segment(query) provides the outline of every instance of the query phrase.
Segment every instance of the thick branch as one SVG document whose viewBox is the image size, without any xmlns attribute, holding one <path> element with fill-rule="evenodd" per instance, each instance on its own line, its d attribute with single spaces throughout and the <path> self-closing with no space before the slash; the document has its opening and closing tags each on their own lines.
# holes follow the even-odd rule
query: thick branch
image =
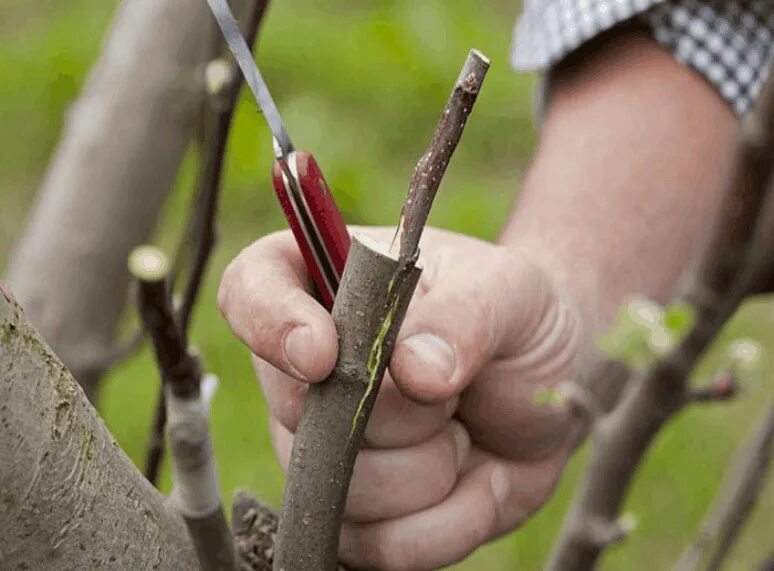
<svg viewBox="0 0 774 571">
<path fill-rule="evenodd" d="M 727 190 L 717 213 L 713 229 L 694 275 L 695 282 L 703 284 L 703 288 L 694 286 L 694 296 L 688 296 L 688 301 L 694 304 L 703 303 L 703 298 L 693 299 L 703 291 L 724 292 L 736 282 L 739 272 L 746 269 L 751 253 L 751 236 L 755 233 L 767 193 L 771 185 L 774 162 L 774 79 L 767 81 L 760 95 L 755 109 L 743 118 L 741 139 L 738 145 Z"/>
<path fill-rule="evenodd" d="M 154 229 L 160 208 L 172 187 L 205 95 L 199 71 L 214 55 L 212 42 L 202 41 L 215 36 L 216 28 L 205 3 L 186 0 L 136 0 L 121 3 L 101 55 L 89 77 L 82 95 L 68 114 L 66 124 L 27 227 L 16 246 L 8 268 L 7 279 L 32 320 L 93 399 L 96 386 L 114 350 L 114 331 L 126 303 L 129 278 L 124 261 L 132 248 L 148 239 Z"/>
<path fill-rule="evenodd" d="M 294 441 L 283 500 L 274 568 L 288 571 L 312 569 L 332 571 L 336 569 L 341 521 L 353 468 L 368 418 L 378 392 L 396 337 L 421 271 L 412 265 L 403 274 L 398 274 L 399 262 L 386 254 L 386 247 L 355 235 L 332 313 L 339 335 L 339 356 L 333 372 L 327 380 L 309 387 Z"/>
<path fill-rule="evenodd" d="M 726 206 L 719 211 L 716 223 L 685 296 L 696 308 L 696 323 L 679 346 L 655 362 L 639 381 L 631 383 L 619 403 L 610 414 L 597 424 L 591 461 L 563 527 L 547 568 L 554 571 L 578 571 L 593 568 L 605 546 L 589 540 L 588 526 L 595 521 L 616 521 L 624 496 L 641 460 L 653 439 L 668 420 L 688 402 L 688 379 L 697 361 L 738 306 L 749 289 L 745 272 L 754 258 L 753 245 L 762 205 L 772 177 L 772 157 L 774 150 L 774 77 L 765 88 L 758 106 L 744 121 L 742 137 L 726 192 Z"/>
<path fill-rule="evenodd" d="M 774 441 L 774 405 L 770 405 L 752 435 L 741 448 L 735 460 L 727 471 L 724 485 L 700 532 L 692 546 L 685 552 L 676 567 L 674 571 L 692 571 L 700 569 L 708 571 L 718 571 L 742 528 L 746 522 L 762 490 L 769 472 Z"/>
<path fill-rule="evenodd" d="M 165 504 L 164 498 L 145 480 L 118 446 L 74 379 L 26 321 L 20 308 L 0 295 L 0 459 L 0 515 L 0 567 L 11 569 L 89 569 L 97 568 L 178 570 L 196 568 L 196 558 L 182 519 Z"/>
<path fill-rule="evenodd" d="M 419 160 L 413 173 L 409 186 L 408 195 L 403 207 L 400 224 L 391 250 L 398 246 L 402 265 L 408 260 L 415 259 L 418 254 L 419 241 L 427 220 L 434 199 L 452 155 L 458 144 L 491 62 L 477 50 L 471 50 L 463 66 L 442 114 L 427 151 Z"/>
</svg>

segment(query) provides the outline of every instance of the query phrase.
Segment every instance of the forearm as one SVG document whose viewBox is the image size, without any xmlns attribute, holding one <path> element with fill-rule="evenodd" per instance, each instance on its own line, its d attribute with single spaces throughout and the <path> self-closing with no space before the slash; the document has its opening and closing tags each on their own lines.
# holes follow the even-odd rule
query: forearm
<svg viewBox="0 0 774 571">
<path fill-rule="evenodd" d="M 663 301 L 699 247 L 717 203 L 737 137 L 738 122 L 731 109 L 708 84 L 675 61 L 644 32 L 634 30 L 601 40 L 563 63 L 552 75 L 550 101 L 542 124 L 540 142 L 513 213 L 501 236 L 501 242 L 525 249 L 553 275 L 563 291 L 576 302 L 594 330 L 604 326 L 622 300 L 635 292 Z"/>
</svg>

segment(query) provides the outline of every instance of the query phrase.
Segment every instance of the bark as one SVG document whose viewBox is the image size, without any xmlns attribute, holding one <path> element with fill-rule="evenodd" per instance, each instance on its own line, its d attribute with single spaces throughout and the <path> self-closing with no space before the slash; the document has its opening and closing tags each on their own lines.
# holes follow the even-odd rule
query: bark
<svg viewBox="0 0 774 571">
<path fill-rule="evenodd" d="M 0 508 L 0 569 L 196 569 L 196 557 L 182 519 L 144 478 L 120 449 L 71 375 L 25 319 L 20 307 L 4 296 L 0 296 L 0 459 Z"/>
<path fill-rule="evenodd" d="M 205 3 L 182 0 L 134 0 L 121 3 L 102 53 L 88 79 L 82 95 L 69 112 L 64 129 L 26 229 L 15 248 L 7 273 L 7 280 L 34 323 L 82 385 L 91 400 L 95 397 L 97 384 L 114 352 L 114 332 L 126 302 L 129 277 L 124 261 L 132 248 L 150 238 L 162 205 L 171 189 L 204 99 L 203 66 L 215 53 L 216 28 Z M 240 9 L 247 0 L 238 0 Z"/>
<path fill-rule="evenodd" d="M 469 54 L 456 81 L 427 150 L 417 163 L 410 182 L 408 195 L 401 213 L 401 219 L 391 251 L 397 246 L 402 264 L 418 256 L 418 245 L 434 199 L 450 160 L 458 144 L 477 98 L 490 65 L 490 60 L 474 48 Z"/>
<path fill-rule="evenodd" d="M 315 569 L 336 570 L 340 528 L 348 489 L 360 443 L 399 329 L 421 272 L 412 265 L 399 274 L 399 261 L 379 251 L 375 243 L 369 244 L 355 235 L 332 313 L 339 336 L 339 355 L 335 368 L 327 380 L 309 387 L 296 433 L 288 472 L 277 539 L 274 569 L 287 571 Z"/>
<path fill-rule="evenodd" d="M 216 470 L 209 428 L 209 401 L 202 387 L 202 367 L 187 346 L 172 307 L 168 281 L 169 264 L 161 250 L 144 245 L 136 249 L 129 258 L 129 268 L 138 283 L 138 309 L 144 326 L 152 341 L 157 365 L 162 378 L 166 399 L 166 417 L 169 421 L 167 433 L 172 454 L 174 504 L 183 516 L 191 536 L 202 571 L 234 571 L 236 566 L 233 540 L 222 510 Z"/>
</svg>

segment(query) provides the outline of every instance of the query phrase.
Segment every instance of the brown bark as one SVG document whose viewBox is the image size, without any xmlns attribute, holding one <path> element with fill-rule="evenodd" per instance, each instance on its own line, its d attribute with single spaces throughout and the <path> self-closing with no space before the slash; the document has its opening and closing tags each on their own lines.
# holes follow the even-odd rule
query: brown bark
<svg viewBox="0 0 774 571">
<path fill-rule="evenodd" d="M 26 320 L 19 306 L 0 295 L 0 458 L 0 467 L 0 569 L 91 569 L 95 568 L 176 570 L 196 568 L 196 557 L 182 519 L 136 469 L 130 460 L 120 449 L 74 379 Z"/>
<path fill-rule="evenodd" d="M 411 178 L 408 194 L 402 210 L 400 223 L 391 251 L 397 246 L 402 264 L 407 260 L 415 259 L 418 254 L 418 245 L 434 199 L 451 158 L 458 144 L 477 98 L 490 65 L 489 59 L 474 48 L 469 54 L 456 81 L 427 150 L 418 161 Z"/>
<path fill-rule="evenodd" d="M 126 302 L 129 276 L 124 263 L 130 250 L 152 234 L 161 206 L 170 191 L 199 114 L 204 96 L 203 67 L 214 55 L 216 28 L 205 3 L 182 0 L 135 0 L 121 3 L 101 55 L 89 77 L 82 94 L 69 113 L 66 124 L 27 227 L 16 246 L 7 271 L 7 280 L 33 321 L 93 400 L 98 382 L 115 351 L 114 332 Z M 237 0 L 241 10 L 247 0 Z"/>
<path fill-rule="evenodd" d="M 332 313 L 339 336 L 339 356 L 333 372 L 325 381 L 310 386 L 296 433 L 288 472 L 276 545 L 274 569 L 287 571 L 315 569 L 334 571 L 337 566 L 339 536 L 346 497 L 360 443 L 398 332 L 421 271 L 412 265 L 400 274 L 398 260 L 378 251 L 375 244 L 368 244 L 355 235 Z"/>
</svg>

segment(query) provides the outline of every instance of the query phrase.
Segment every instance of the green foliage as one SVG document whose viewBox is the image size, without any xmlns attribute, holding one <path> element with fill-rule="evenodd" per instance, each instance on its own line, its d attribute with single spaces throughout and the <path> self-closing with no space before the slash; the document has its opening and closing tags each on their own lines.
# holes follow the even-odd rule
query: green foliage
<svg viewBox="0 0 774 571">
<path fill-rule="evenodd" d="M 654 302 L 643 298 L 634 298 L 621 307 L 611 330 L 599 337 L 598 346 L 603 352 L 622 361 L 635 371 L 642 372 L 649 366 L 656 357 L 662 355 L 677 344 L 689 330 L 695 319 L 694 311 L 690 306 L 678 303 L 665 308 Z"/>
<path fill-rule="evenodd" d="M 443 184 L 430 220 L 435 225 L 489 239 L 495 237 L 513 201 L 521 174 L 535 143 L 531 103 L 534 78 L 508 70 L 507 52 L 518 4 L 502 0 L 474 3 L 455 0 L 348 2 L 341 0 L 272 2 L 257 55 L 297 145 L 314 151 L 349 223 L 395 224 L 413 167 L 428 141 L 452 83 L 470 46 L 480 49 L 494 60 L 486 84 Z M 0 0 L 0 123 L 0 263 L 4 263 L 13 240 L 18 236 L 65 118 L 99 50 L 118 1 L 90 0 Z M 212 408 L 214 444 L 224 499 L 243 485 L 278 506 L 284 480 L 269 443 L 266 408 L 252 370 L 248 351 L 236 340 L 218 313 L 215 301 L 219 277 L 228 260 L 253 239 L 285 226 L 270 185 L 271 139 L 254 104 L 245 93 L 239 107 L 229 147 L 218 245 L 195 316 L 191 340 L 200 348 L 208 368 L 222 380 Z M 767 399 L 741 396 L 736 402 L 709 410 L 691 409 L 670 425 L 645 461 L 625 509 L 639 515 L 637 529 L 628 540 L 607 555 L 601 569 L 620 571 L 667 569 L 695 530 L 717 487 L 721 469 Z M 147 348 L 109 376 L 101 396 L 100 411 L 121 446 L 135 462 L 141 463 L 159 379 Z M 573 460 L 552 501 L 520 530 L 482 549 L 455 570 L 539 570 L 551 546 L 586 459 L 583 452 Z M 766 353 L 774 350 L 774 309 L 761 302 L 735 320 L 698 374 L 707 376 L 729 362 L 724 348 L 738 335 L 757 339 Z M 774 517 L 774 495 L 769 492 L 747 528 L 729 570 L 753 569 L 769 548 L 769 523 Z M 171 253 L 186 219 L 194 174 L 193 154 L 187 161 L 155 242 Z M 672 340 L 688 327 L 688 316 L 667 307 L 660 319 L 667 340 Z M 654 340 L 640 333 L 629 351 L 643 362 L 665 336 L 662 331 Z M 773 395 L 770 372 L 760 390 Z M 166 466 L 162 483 L 166 491 L 170 483 Z"/>
</svg>

